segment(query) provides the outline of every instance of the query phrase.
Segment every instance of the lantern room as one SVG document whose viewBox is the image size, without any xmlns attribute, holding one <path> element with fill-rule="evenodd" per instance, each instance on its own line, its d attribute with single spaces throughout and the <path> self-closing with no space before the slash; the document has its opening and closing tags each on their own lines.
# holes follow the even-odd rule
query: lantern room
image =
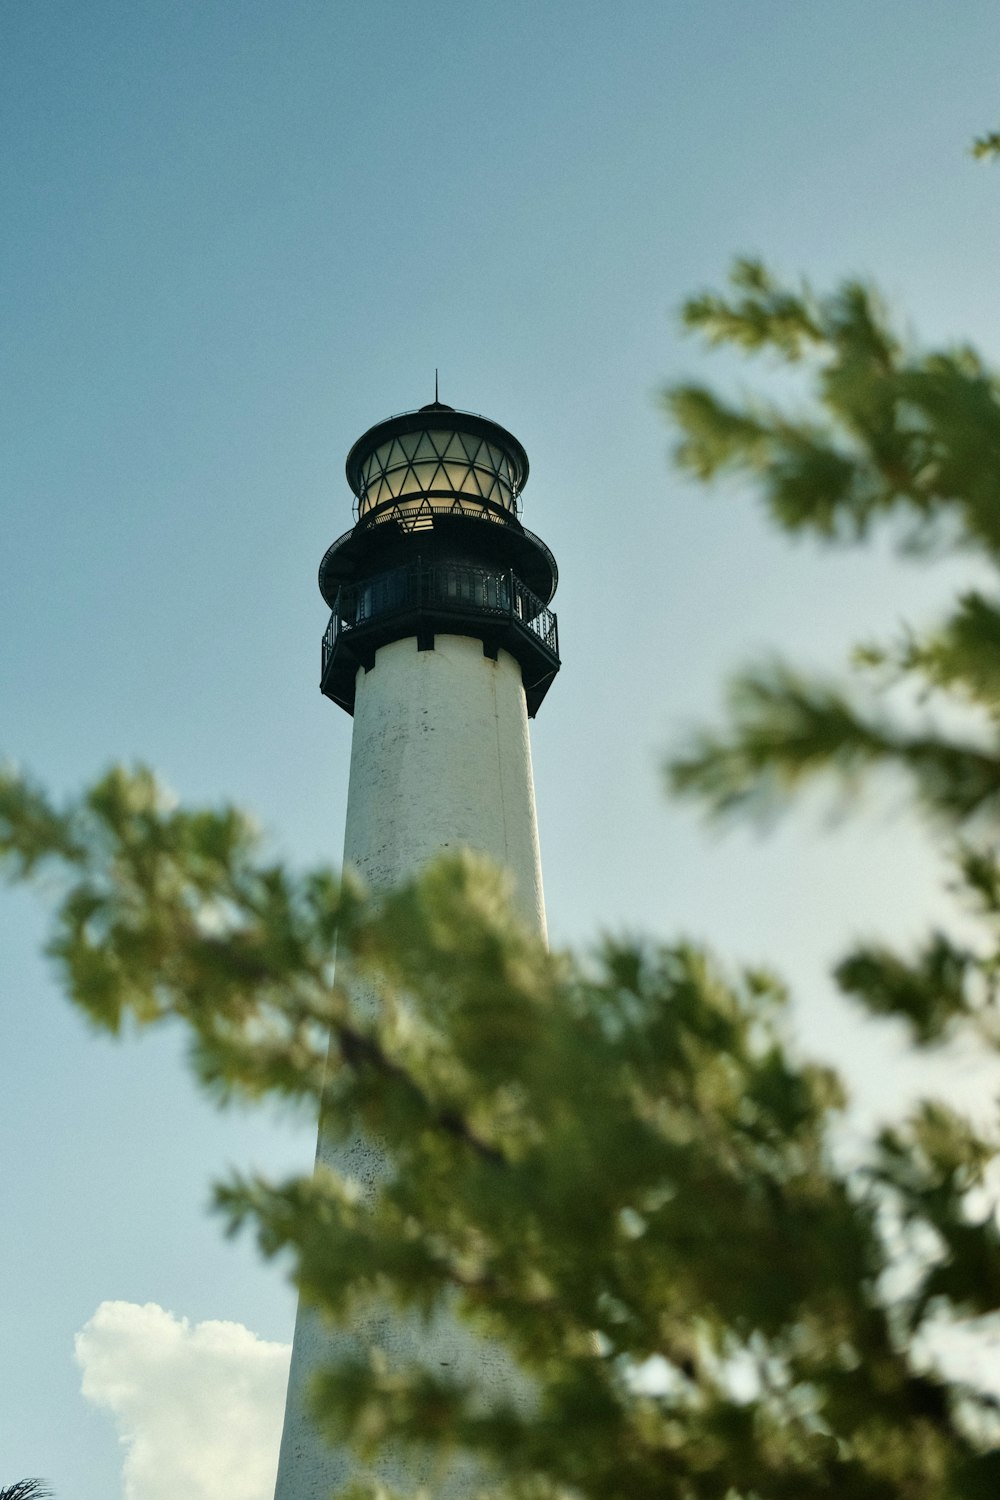
<svg viewBox="0 0 1000 1500">
<path fill-rule="evenodd" d="M 502 520 L 517 514 L 519 493 L 528 475 L 528 462 L 524 449 L 515 437 L 491 420 L 435 402 L 416 411 L 397 416 L 372 427 L 351 448 L 346 467 L 348 481 L 356 497 L 358 520 L 371 524 L 389 518 L 413 530 L 430 525 L 435 514 L 459 514 Z"/>
<path fill-rule="evenodd" d="M 436 635 L 467 636 L 481 640 L 484 655 L 494 660 L 505 650 L 520 665 L 528 715 L 533 717 L 560 667 L 557 622 L 549 606 L 559 575 L 551 551 L 519 521 L 519 496 L 528 474 L 528 458 L 520 442 L 502 426 L 478 414 L 462 412 L 436 401 L 422 408 L 394 416 L 370 428 L 351 448 L 345 468 L 355 499 L 355 525 L 328 548 L 320 567 L 319 586 L 332 611 L 323 642 L 321 688 L 326 696 L 353 714 L 359 670 L 372 671 L 381 646 L 412 636 L 418 651 L 433 650 Z"/>
</svg>

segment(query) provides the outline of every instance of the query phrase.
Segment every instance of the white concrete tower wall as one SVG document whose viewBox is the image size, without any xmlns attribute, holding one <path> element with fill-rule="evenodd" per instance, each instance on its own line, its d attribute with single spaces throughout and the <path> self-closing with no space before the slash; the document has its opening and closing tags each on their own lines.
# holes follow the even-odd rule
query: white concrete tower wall
<svg viewBox="0 0 1000 1500">
<path fill-rule="evenodd" d="M 377 888 L 401 881 L 443 850 L 468 847 L 484 853 L 511 872 L 515 903 L 525 921 L 546 933 L 526 705 L 520 665 L 504 649 L 491 661 L 477 638 L 445 634 L 435 636 L 433 649 L 420 650 L 412 637 L 381 646 L 369 671 L 360 670 L 357 678 L 344 859 Z M 297 1320 L 275 1500 L 325 1500 L 352 1475 L 352 1459 L 321 1442 L 308 1417 L 307 1388 L 312 1371 L 335 1356 L 337 1341 L 315 1313 L 303 1305 Z M 448 1318 L 433 1328 L 395 1317 L 380 1319 L 360 1333 L 393 1356 L 446 1364 L 485 1385 L 511 1383 L 511 1369 L 501 1352 L 479 1342 Z M 383 1169 L 379 1152 L 361 1136 L 345 1148 L 325 1140 L 321 1131 L 317 1159 L 370 1185 Z M 391 1452 L 376 1467 L 384 1481 L 403 1476 Z M 466 1485 L 458 1475 L 448 1493 L 465 1493 Z M 468 1473 L 467 1489 L 476 1488 L 474 1474 Z"/>
<path fill-rule="evenodd" d="M 480 641 L 470 637 L 438 634 L 431 650 L 419 651 L 413 638 L 390 643 L 377 651 L 374 670 L 358 674 L 344 850 L 344 866 L 353 866 L 376 888 L 398 883 L 444 849 L 466 847 L 480 851 L 508 870 L 514 881 L 514 899 L 524 920 L 546 934 L 528 726 L 521 668 L 504 649 L 495 662 L 485 656 Z"/>
</svg>

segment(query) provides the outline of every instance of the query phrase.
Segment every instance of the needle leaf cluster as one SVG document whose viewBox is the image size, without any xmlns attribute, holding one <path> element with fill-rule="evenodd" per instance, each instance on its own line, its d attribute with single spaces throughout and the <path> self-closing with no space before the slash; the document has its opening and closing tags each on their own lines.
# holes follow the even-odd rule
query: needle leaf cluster
<svg viewBox="0 0 1000 1500">
<path fill-rule="evenodd" d="M 440 862 L 400 889 L 373 894 L 325 869 L 296 874 L 269 861 L 251 822 L 233 809 L 184 809 L 143 768 L 115 771 L 62 807 L 17 772 L 0 780 L 0 849 L 10 878 L 38 880 L 54 905 L 49 950 L 71 998 L 98 1028 L 112 1033 L 178 1023 L 187 1030 L 196 1077 L 220 1101 L 270 1095 L 322 1109 L 325 1129 L 346 1140 L 359 1130 L 380 1141 L 393 1167 L 370 1193 L 330 1169 L 280 1182 L 238 1173 L 216 1186 L 216 1205 L 230 1231 L 251 1228 L 266 1256 L 290 1256 L 302 1293 L 345 1330 L 388 1306 L 419 1320 L 456 1315 L 506 1350 L 532 1392 L 527 1402 L 348 1345 L 315 1388 L 317 1419 L 332 1440 L 353 1446 L 363 1467 L 385 1442 L 414 1448 L 442 1486 L 451 1464 L 474 1458 L 485 1490 L 498 1496 L 761 1497 L 995 1495 L 1000 1476 L 994 1405 L 914 1358 L 919 1330 L 942 1301 L 982 1315 L 1000 1298 L 1000 1247 L 990 1223 L 969 1217 L 993 1148 L 940 1107 L 884 1136 L 864 1174 L 839 1171 L 828 1141 L 844 1092 L 831 1070 L 802 1061 L 785 1040 L 784 989 L 768 972 L 728 972 L 695 945 L 605 941 L 584 959 L 552 954 L 513 919 L 503 877 L 468 854 Z M 888 1293 L 894 1265 L 921 1250 L 905 1292 Z"/>
</svg>

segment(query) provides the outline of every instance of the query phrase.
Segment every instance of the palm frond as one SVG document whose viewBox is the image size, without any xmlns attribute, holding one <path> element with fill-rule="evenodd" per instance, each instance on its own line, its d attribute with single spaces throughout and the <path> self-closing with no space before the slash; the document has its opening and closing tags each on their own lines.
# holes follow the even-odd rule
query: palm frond
<svg viewBox="0 0 1000 1500">
<path fill-rule="evenodd" d="M 0 1500 L 51 1500 L 53 1493 L 46 1481 L 40 1478 L 27 1478 L 15 1482 L 11 1485 L 0 1489 Z"/>
</svg>

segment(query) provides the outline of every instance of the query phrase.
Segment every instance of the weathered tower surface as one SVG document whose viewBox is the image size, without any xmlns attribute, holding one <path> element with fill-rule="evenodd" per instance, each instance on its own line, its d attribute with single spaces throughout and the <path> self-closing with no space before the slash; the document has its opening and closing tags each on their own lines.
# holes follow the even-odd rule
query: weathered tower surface
<svg viewBox="0 0 1000 1500">
<path fill-rule="evenodd" d="M 356 498 L 356 525 L 329 548 L 320 567 L 320 589 L 332 611 L 322 650 L 322 692 L 354 717 L 344 857 L 374 887 L 398 883 L 442 850 L 468 847 L 486 854 L 512 874 L 515 901 L 525 919 L 544 935 L 545 923 L 528 728 L 559 668 L 557 621 L 548 607 L 558 582 L 555 560 L 543 542 L 521 525 L 519 496 L 528 474 L 528 458 L 517 438 L 492 421 L 436 402 L 375 425 L 354 443 L 347 460 L 347 479 Z M 334 1354 L 331 1333 L 304 1305 L 297 1319 L 275 1500 L 327 1500 L 353 1473 L 349 1456 L 328 1447 L 313 1433 L 306 1394 L 311 1372 Z M 389 1358 L 417 1356 L 473 1372 L 485 1385 L 509 1378 L 503 1357 L 450 1322 L 430 1330 L 397 1319 L 380 1319 L 357 1334 L 382 1348 Z M 321 1128 L 317 1158 L 370 1184 L 381 1170 L 379 1155 L 361 1136 L 347 1148 L 325 1141 Z M 390 1482 L 401 1473 L 391 1453 L 376 1468 Z"/>
</svg>

